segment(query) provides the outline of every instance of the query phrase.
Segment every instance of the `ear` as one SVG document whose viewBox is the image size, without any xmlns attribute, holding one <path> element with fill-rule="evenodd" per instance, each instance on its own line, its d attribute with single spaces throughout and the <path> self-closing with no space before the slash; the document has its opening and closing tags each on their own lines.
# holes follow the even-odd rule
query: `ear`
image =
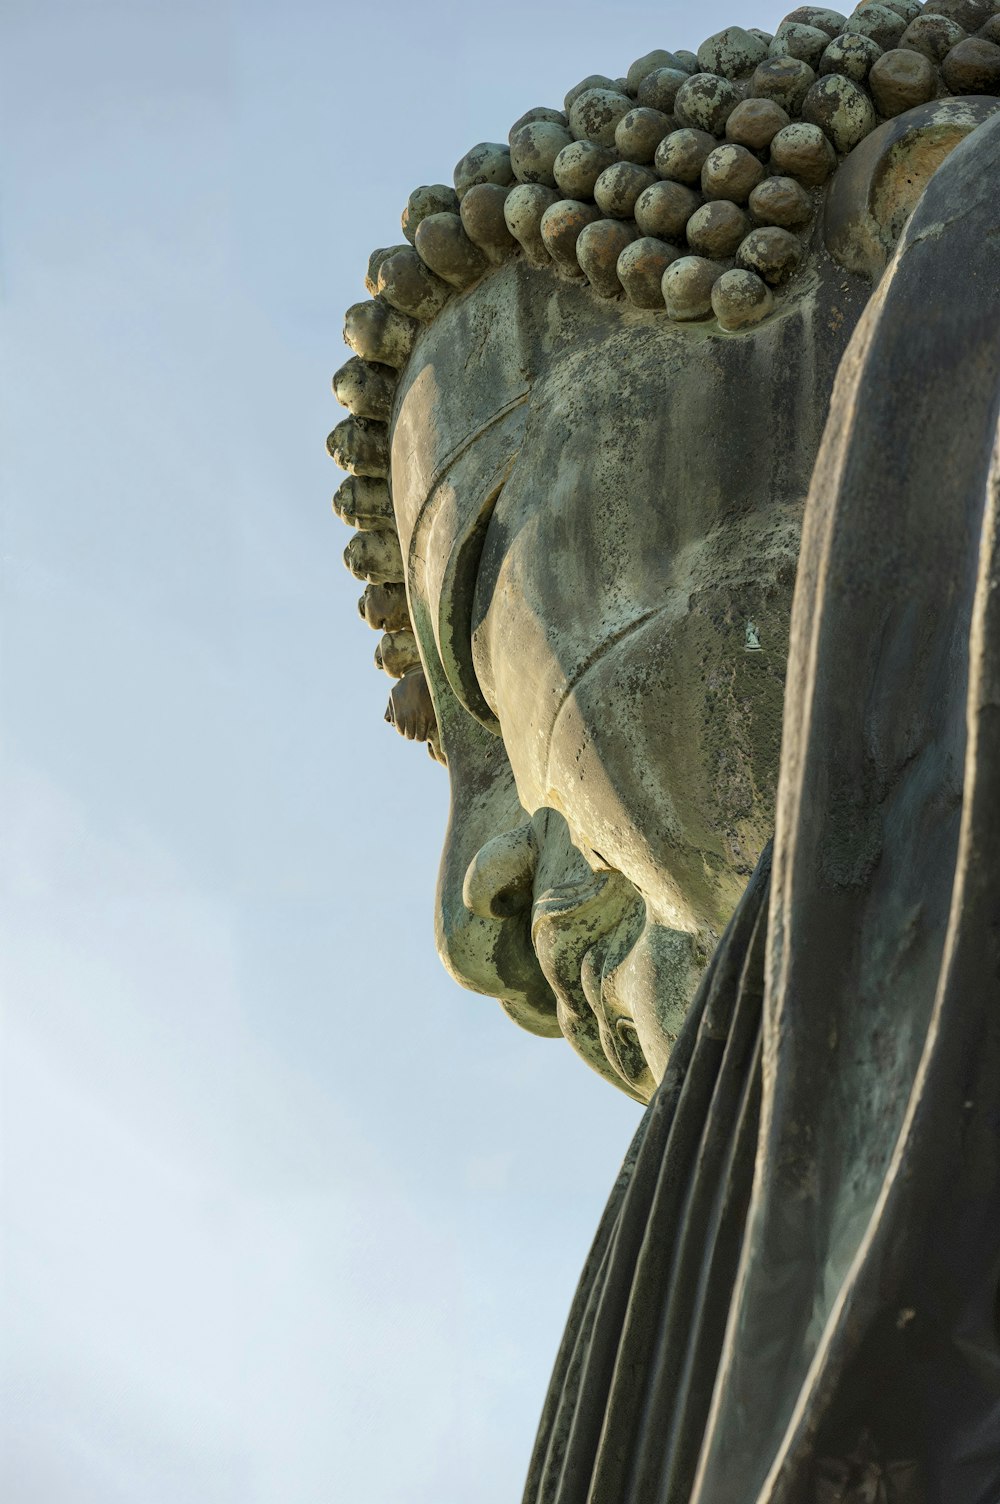
<svg viewBox="0 0 1000 1504">
<path fill-rule="evenodd" d="M 961 141 L 1000 108 L 1000 99 L 992 97 L 945 98 L 916 107 L 889 121 L 867 136 L 847 157 L 835 175 L 825 207 L 824 240 L 832 256 L 848 270 L 877 279 L 885 269 L 905 225 L 937 167 Z"/>
</svg>

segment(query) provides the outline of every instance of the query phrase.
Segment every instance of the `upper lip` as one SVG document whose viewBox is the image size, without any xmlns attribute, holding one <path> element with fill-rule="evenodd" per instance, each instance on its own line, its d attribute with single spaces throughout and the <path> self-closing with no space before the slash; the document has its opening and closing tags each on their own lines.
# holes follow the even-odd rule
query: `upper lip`
<svg viewBox="0 0 1000 1504">
<path fill-rule="evenodd" d="M 567 920 L 577 916 L 590 905 L 595 905 L 601 901 L 607 879 L 604 874 L 588 874 L 587 876 L 554 885 L 535 895 L 531 912 L 531 927 L 533 939 L 537 926 L 551 920 Z"/>
</svg>

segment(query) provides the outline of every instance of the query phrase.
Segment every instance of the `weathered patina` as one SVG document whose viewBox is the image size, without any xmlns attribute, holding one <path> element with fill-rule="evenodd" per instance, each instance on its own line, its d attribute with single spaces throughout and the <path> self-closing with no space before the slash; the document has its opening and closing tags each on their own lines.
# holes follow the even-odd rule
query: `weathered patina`
<svg viewBox="0 0 1000 1504">
<path fill-rule="evenodd" d="M 508 147 L 481 143 L 457 163 L 454 185 L 417 188 L 402 215 L 407 245 L 373 253 L 367 301 L 347 313 L 352 358 L 333 381 L 352 416 L 330 435 L 333 456 L 351 471 L 334 508 L 357 528 L 346 562 L 368 585 L 360 610 L 384 634 L 376 661 L 397 679 L 387 716 L 447 764 L 453 801 L 436 906 L 439 950 L 452 973 L 539 1035 L 562 1036 L 602 1076 L 650 1106 L 583 1277 L 543 1418 L 526 1494 L 529 1504 L 926 1504 L 994 1499 L 1000 1486 L 999 1206 L 1000 914 L 994 441 L 1000 397 L 1000 8 L 991 0 L 893 0 L 841 13 L 801 6 L 772 35 L 732 26 L 696 52 L 650 52 L 618 79 L 595 76 L 514 124 Z"/>
</svg>

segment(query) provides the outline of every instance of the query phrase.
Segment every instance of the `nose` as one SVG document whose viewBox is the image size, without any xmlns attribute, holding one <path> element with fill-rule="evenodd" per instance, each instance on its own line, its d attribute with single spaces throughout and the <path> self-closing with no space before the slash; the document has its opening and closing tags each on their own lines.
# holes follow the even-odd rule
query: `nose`
<svg viewBox="0 0 1000 1504">
<path fill-rule="evenodd" d="M 486 842 L 475 855 L 466 872 L 462 891 L 463 903 L 470 912 L 484 918 L 512 918 L 530 909 L 532 902 L 537 850 L 531 823 L 525 823 Z"/>
<path fill-rule="evenodd" d="M 508 1016 L 531 1033 L 556 1038 L 561 1032 L 556 1012 L 556 1001 L 531 945 L 530 922 L 532 851 L 527 817 L 519 801 L 504 744 L 463 709 L 443 684 L 437 660 L 429 654 L 428 673 L 438 675 L 432 681 L 448 759 L 450 791 L 450 813 L 442 857 L 435 910 L 435 934 L 438 951 L 445 968 L 463 986 L 497 1000 Z"/>
</svg>

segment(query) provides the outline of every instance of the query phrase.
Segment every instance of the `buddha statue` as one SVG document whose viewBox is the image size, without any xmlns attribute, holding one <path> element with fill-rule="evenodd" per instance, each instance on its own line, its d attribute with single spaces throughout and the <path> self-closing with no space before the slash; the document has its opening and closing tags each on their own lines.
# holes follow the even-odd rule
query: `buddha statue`
<svg viewBox="0 0 1000 1504">
<path fill-rule="evenodd" d="M 1000 1489 L 997 1194 L 1000 937 L 997 752 L 997 606 L 990 468 L 1000 397 L 1000 8 L 991 0 L 865 0 L 851 16 L 804 5 L 769 33 L 730 26 L 690 52 L 649 52 L 619 78 L 594 75 L 459 160 L 453 184 L 417 187 L 402 214 L 405 244 L 372 253 L 367 300 L 347 312 L 348 360 L 333 385 L 351 415 L 330 435 L 330 453 L 349 473 L 333 506 L 356 529 L 345 562 L 366 584 L 360 614 L 382 634 L 375 663 L 396 680 L 386 718 L 446 766 L 452 795 L 437 901 L 437 946 L 450 972 L 537 1035 L 563 1039 L 604 1079 L 648 1106 L 582 1275 L 540 1426 L 524 1504 L 803 1504 L 994 1499 Z"/>
</svg>

